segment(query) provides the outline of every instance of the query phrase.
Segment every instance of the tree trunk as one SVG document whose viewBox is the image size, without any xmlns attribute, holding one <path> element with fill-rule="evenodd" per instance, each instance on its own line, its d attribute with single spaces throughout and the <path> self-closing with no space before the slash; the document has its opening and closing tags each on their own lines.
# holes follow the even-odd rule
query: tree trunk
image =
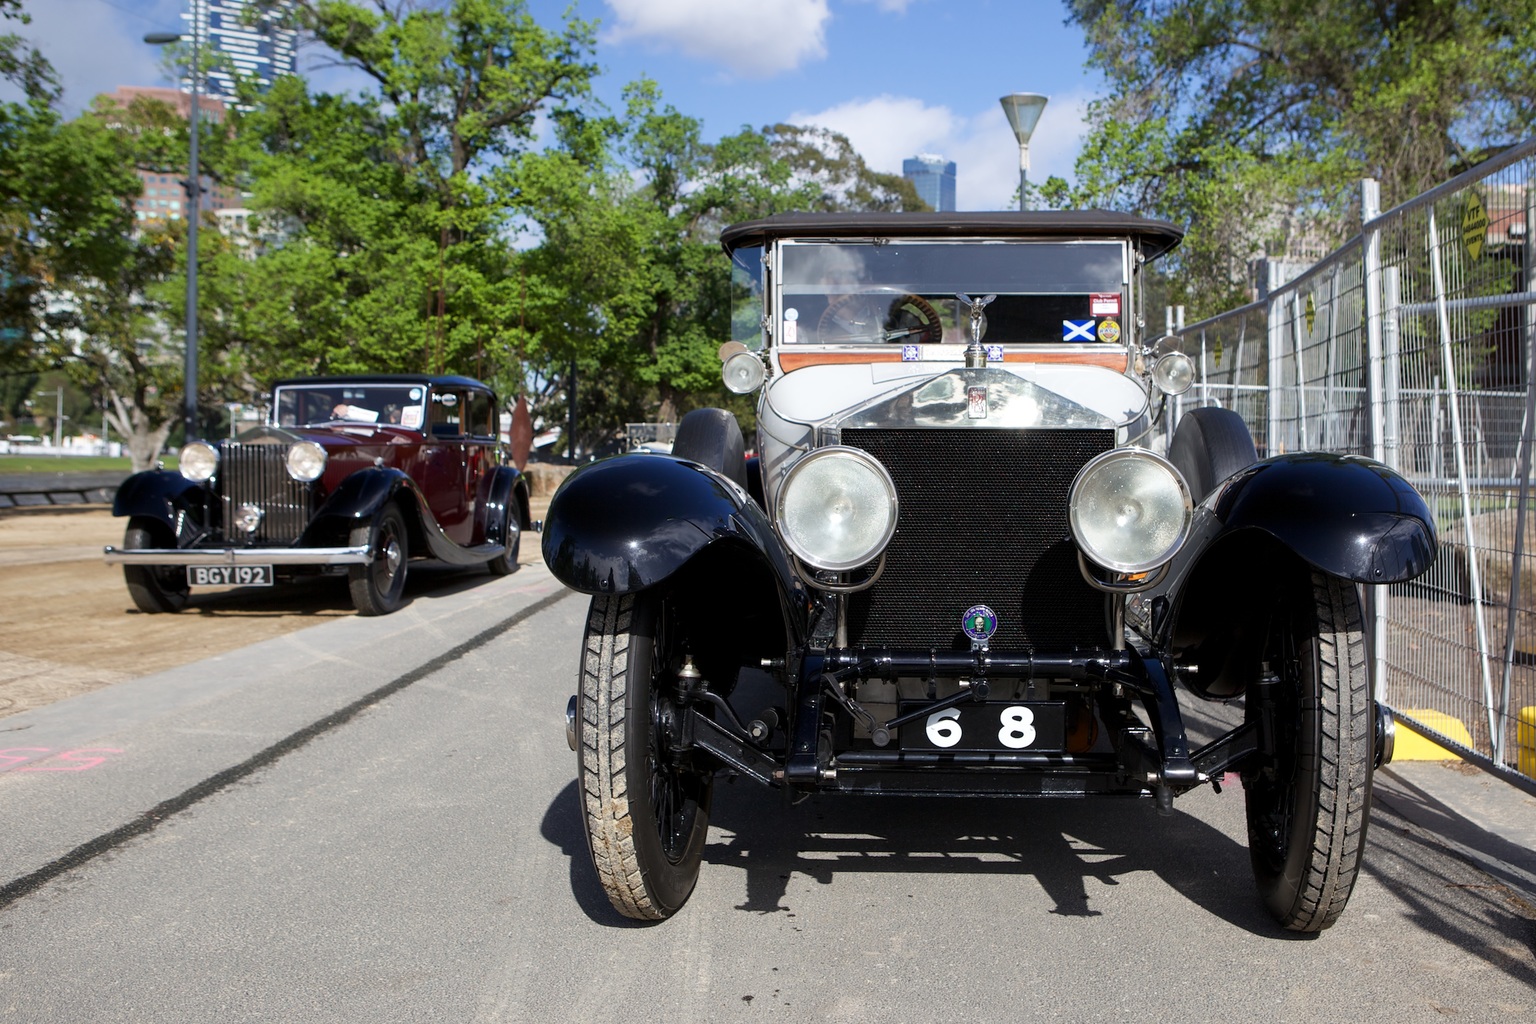
<svg viewBox="0 0 1536 1024">
<path fill-rule="evenodd" d="M 133 472 L 138 472 L 152 468 L 164 445 L 174 423 L 169 419 L 156 423 L 153 417 L 141 408 L 126 401 L 119 395 L 111 392 L 110 397 L 113 408 L 108 413 L 109 424 L 125 439 L 124 444 L 130 458 Z"/>
</svg>

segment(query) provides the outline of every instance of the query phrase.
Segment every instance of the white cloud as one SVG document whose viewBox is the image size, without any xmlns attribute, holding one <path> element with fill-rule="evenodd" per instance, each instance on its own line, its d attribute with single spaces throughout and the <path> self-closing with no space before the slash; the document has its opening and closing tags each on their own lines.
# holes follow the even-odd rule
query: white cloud
<svg viewBox="0 0 1536 1024">
<path fill-rule="evenodd" d="M 715 62 L 743 77 L 769 77 L 826 56 L 825 28 L 830 16 L 827 0 L 606 0 L 617 21 L 603 36 L 602 43 L 615 44 L 636 41 L 667 51 L 678 51 L 693 58 Z"/>
<path fill-rule="evenodd" d="M 1019 149 L 1000 104 L 968 114 L 958 114 L 943 106 L 930 106 L 916 98 L 882 95 L 874 98 L 853 100 L 819 111 L 797 111 L 785 119 L 790 124 L 822 126 L 843 133 L 874 170 L 900 174 L 903 159 L 922 153 L 937 153 L 957 163 L 957 206 L 962 210 L 1010 209 L 1019 183 Z M 1053 175 L 1071 179 L 1074 161 L 1085 143 L 1083 118 L 1092 95 L 1082 92 L 1053 96 L 1031 138 L 1029 181 L 1040 182 Z"/>
</svg>

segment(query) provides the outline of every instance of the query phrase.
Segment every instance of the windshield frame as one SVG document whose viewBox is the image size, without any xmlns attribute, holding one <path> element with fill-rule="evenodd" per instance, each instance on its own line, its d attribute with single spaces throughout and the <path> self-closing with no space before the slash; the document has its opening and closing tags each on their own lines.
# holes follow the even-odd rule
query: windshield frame
<svg viewBox="0 0 1536 1024">
<path fill-rule="evenodd" d="M 427 383 L 359 380 L 355 381 L 321 381 L 280 385 L 273 391 L 271 411 L 271 425 L 290 430 L 321 427 L 352 426 L 400 429 L 423 433 L 426 421 L 426 407 L 430 389 Z M 301 417 L 295 409 L 291 419 L 284 407 L 290 398 L 296 406 L 304 397 L 323 396 L 319 406 L 348 406 L 348 411 L 342 416 L 323 416 L 318 412 Z M 390 406 L 399 407 L 399 422 L 390 422 Z"/>
<path fill-rule="evenodd" d="M 795 237 L 775 239 L 769 286 L 773 311 L 766 324 L 770 345 L 781 350 L 843 351 L 865 348 L 884 349 L 893 342 L 917 343 L 922 353 L 903 352 L 902 358 L 955 358 L 968 339 L 968 311 L 956 293 L 978 298 L 995 293 L 982 343 L 1011 351 L 1034 350 L 1055 346 L 1101 349 L 1130 346 L 1135 323 L 1137 255 L 1133 239 L 1123 236 L 1031 238 Z M 886 328 L 861 336 L 845 330 L 824 332 L 832 299 L 819 296 L 861 294 L 899 298 L 903 293 L 921 296 L 921 303 L 891 308 Z M 866 273 L 858 280 L 807 282 L 808 275 L 836 264 L 839 254 L 858 258 L 846 261 Z M 1009 287 L 1009 276 L 1031 271 L 1042 287 Z M 942 329 L 927 327 L 929 309 L 938 315 Z M 902 279 L 890 270 L 930 274 L 926 281 L 912 275 Z M 966 262 L 967 256 L 974 268 L 955 267 Z"/>
</svg>

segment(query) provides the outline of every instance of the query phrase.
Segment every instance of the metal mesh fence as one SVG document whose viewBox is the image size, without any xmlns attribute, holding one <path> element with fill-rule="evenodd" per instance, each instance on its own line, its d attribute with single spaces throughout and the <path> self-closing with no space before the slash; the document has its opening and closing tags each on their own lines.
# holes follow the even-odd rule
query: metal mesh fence
<svg viewBox="0 0 1536 1024">
<path fill-rule="evenodd" d="M 1536 525 L 1531 516 L 1532 435 L 1536 393 L 1532 356 L 1536 327 L 1536 140 L 1530 141 L 1389 212 L 1377 216 L 1373 182 L 1366 182 L 1362 235 L 1260 301 L 1184 328 L 1185 351 L 1197 359 L 1200 375 L 1180 406 L 1215 405 L 1235 410 L 1249 425 L 1261 455 L 1306 450 L 1368 455 L 1400 471 L 1429 500 L 1440 534 L 1439 558 L 1426 576 L 1407 584 L 1370 589 L 1378 694 L 1412 722 L 1498 765 L 1536 776 Z"/>
</svg>

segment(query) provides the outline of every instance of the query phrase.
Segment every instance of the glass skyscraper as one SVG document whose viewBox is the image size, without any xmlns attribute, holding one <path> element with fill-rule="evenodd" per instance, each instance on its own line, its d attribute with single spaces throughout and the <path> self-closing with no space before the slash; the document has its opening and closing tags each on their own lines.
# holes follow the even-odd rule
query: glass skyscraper
<svg viewBox="0 0 1536 1024">
<path fill-rule="evenodd" d="M 269 86 L 276 78 L 297 73 L 296 54 L 296 31 L 276 27 L 274 14 L 264 12 L 254 24 L 246 21 L 247 10 L 257 6 L 250 0 L 188 0 L 188 11 L 181 16 L 196 32 L 203 46 L 212 48 L 226 56 L 238 74 L 253 76 L 263 86 Z M 201 85 L 204 92 L 231 105 L 235 103 L 235 77 L 228 67 L 214 67 Z M 183 88 L 189 88 L 190 82 L 183 81 Z"/>
<path fill-rule="evenodd" d="M 952 161 L 947 162 L 940 156 L 929 154 L 921 154 L 915 157 L 904 159 L 902 176 L 913 183 L 919 196 L 935 211 L 954 211 L 956 207 L 956 164 Z"/>
</svg>

